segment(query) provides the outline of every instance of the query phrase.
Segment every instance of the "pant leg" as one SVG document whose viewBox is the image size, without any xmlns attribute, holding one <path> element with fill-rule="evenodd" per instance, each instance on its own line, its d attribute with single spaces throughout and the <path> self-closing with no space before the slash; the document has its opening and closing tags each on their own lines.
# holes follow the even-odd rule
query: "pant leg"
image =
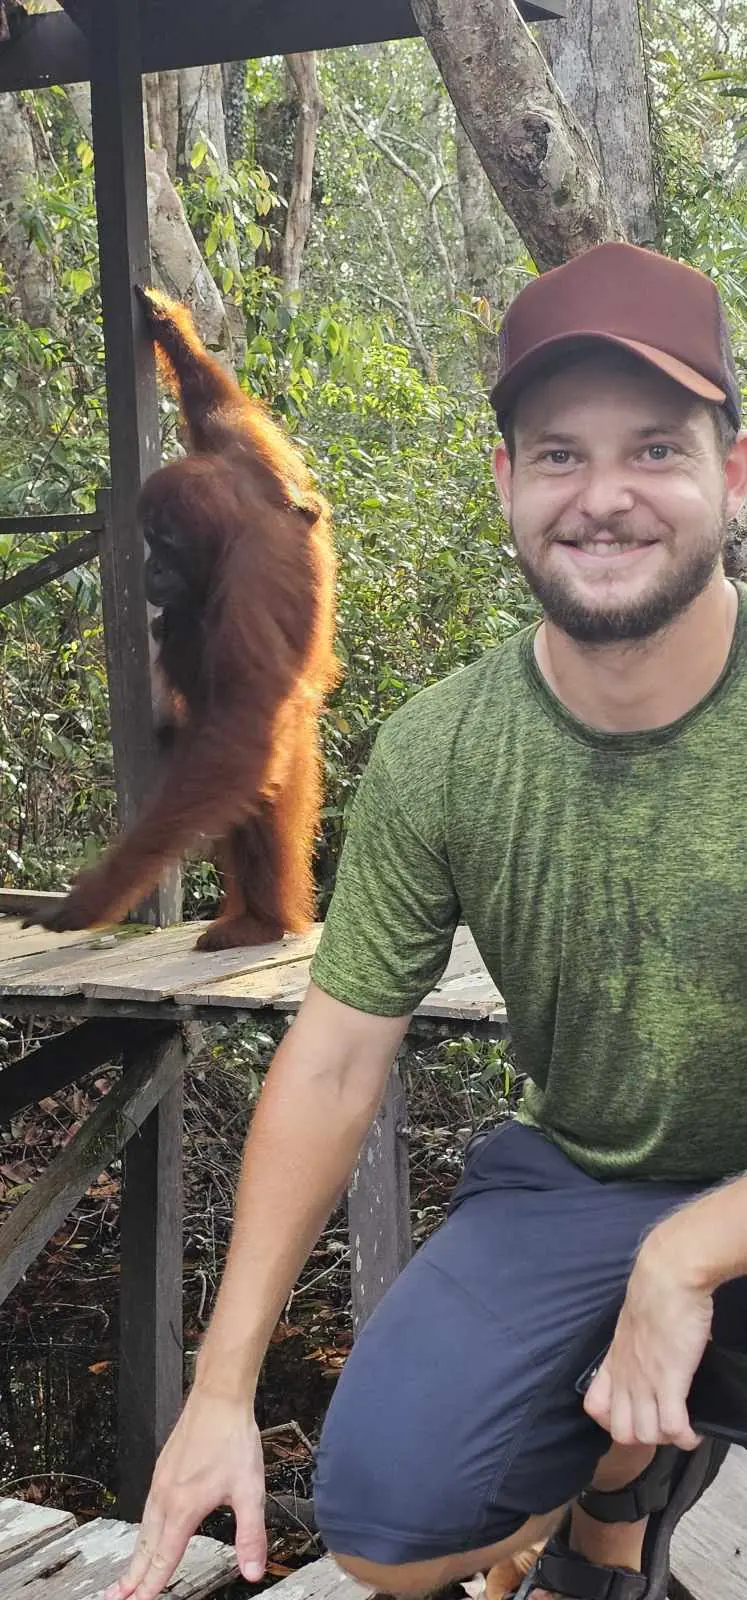
<svg viewBox="0 0 747 1600">
<path fill-rule="evenodd" d="M 585 1488 L 610 1439 L 584 1412 L 575 1381 L 611 1337 L 640 1238 L 662 1215 L 697 1192 L 691 1185 L 600 1183 L 580 1171 L 542 1135 L 513 1121 L 496 1130 L 470 1157 L 446 1222 L 412 1260 L 363 1329 L 341 1376 L 324 1425 L 317 1462 L 315 1500 L 318 1526 L 329 1549 L 383 1563 L 402 1563 L 478 1547 L 514 1533 L 530 1514 L 552 1510 Z"/>
</svg>

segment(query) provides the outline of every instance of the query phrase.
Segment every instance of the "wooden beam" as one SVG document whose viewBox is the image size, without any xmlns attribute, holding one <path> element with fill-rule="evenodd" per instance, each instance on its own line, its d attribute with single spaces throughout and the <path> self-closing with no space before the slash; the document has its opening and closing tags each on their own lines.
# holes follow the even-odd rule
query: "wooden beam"
<svg viewBox="0 0 747 1600">
<path fill-rule="evenodd" d="M 121 1219 L 120 1331 L 118 1458 L 118 1514 L 130 1522 L 140 1519 L 158 1454 L 179 1416 L 183 1399 L 183 1273 L 182 1082 L 180 1076 L 126 1147 L 124 1152 Z"/>
<path fill-rule="evenodd" d="M 353 1324 L 354 1336 L 358 1334 L 383 1296 L 407 1263 L 412 1253 L 410 1211 L 406 1097 L 396 1067 L 390 1077 L 385 1096 L 351 1179 L 348 1192 L 348 1216 Z"/>
<path fill-rule="evenodd" d="M 5 1300 L 29 1266 L 97 1176 L 114 1159 L 180 1076 L 185 1058 L 181 1032 L 172 1029 L 165 1043 L 141 1054 L 137 1061 L 122 1077 L 119 1083 L 104 1097 L 64 1150 L 57 1156 L 34 1186 L 22 1197 L 0 1230 L 0 1304 Z"/>
<path fill-rule="evenodd" d="M 0 916 L 16 917 L 25 916 L 29 913 L 50 909 L 63 901 L 66 896 L 63 892 L 7 888 L 0 890 Z"/>
<path fill-rule="evenodd" d="M 95 513 L 89 514 L 68 514 L 32 516 L 0 516 L 0 535 L 23 536 L 89 530 L 98 532 L 100 527 L 100 517 Z"/>
<path fill-rule="evenodd" d="M 7 1067 L 0 1074 L 0 1123 L 6 1123 L 19 1111 L 70 1084 L 97 1068 L 117 1062 L 136 1037 L 142 1044 L 148 1039 L 155 1044 L 170 1032 L 166 1023 L 155 1023 L 151 1029 L 131 1020 L 119 1018 L 115 1020 L 90 1019 L 41 1045 Z"/>
<path fill-rule="evenodd" d="M 98 535 L 94 532 L 88 532 L 80 538 L 59 548 L 0 583 L 0 609 L 42 587 L 59 577 L 94 558 L 98 550 Z"/>
<path fill-rule="evenodd" d="M 91 92 L 102 307 L 105 336 L 111 491 L 99 497 L 104 529 L 101 541 L 101 576 L 112 734 L 120 827 L 130 826 L 157 777 L 157 751 L 153 725 L 149 640 L 144 582 L 144 547 L 136 508 L 141 483 L 160 463 L 160 438 L 154 354 L 132 291 L 133 282 L 148 284 L 152 278 L 148 227 L 138 9 L 130 0 L 111 0 L 94 8 L 91 31 L 92 84 Z M 141 910 L 141 919 L 160 924 L 178 919 L 180 902 L 178 873 L 172 872 Z"/>
<path fill-rule="evenodd" d="M 139 62 L 143 72 L 413 37 L 419 32 L 407 0 L 379 0 L 375 7 L 366 0 L 252 0 L 212 0 L 211 4 L 160 1 L 143 7 L 143 42 Z M 63 13 L 27 18 L 16 37 L 0 48 L 0 90 L 17 90 L 86 79 L 91 75 L 87 34 Z M 527 21 L 544 21 L 564 15 L 564 0 L 526 0 L 518 6 Z M 86 13 L 84 6 L 77 0 L 74 9 L 79 22 Z M 109 8 L 98 4 L 93 9 L 93 16 Z"/>
</svg>

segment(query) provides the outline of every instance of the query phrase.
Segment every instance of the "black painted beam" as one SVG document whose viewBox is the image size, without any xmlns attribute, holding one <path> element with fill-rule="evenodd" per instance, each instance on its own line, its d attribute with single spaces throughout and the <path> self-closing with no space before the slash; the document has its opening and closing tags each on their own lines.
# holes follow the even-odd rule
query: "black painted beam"
<svg viewBox="0 0 747 1600">
<path fill-rule="evenodd" d="M 139 67 L 144 72 L 413 37 L 419 33 L 406 0 L 328 0 L 210 0 L 151 0 L 142 7 L 142 43 Z M 69 0 L 72 15 L 58 13 L 27 17 L 14 38 L 0 47 L 0 92 L 85 80 L 91 76 L 86 17 L 91 13 L 87 0 Z M 541 21 L 564 16 L 565 1 L 526 0 L 518 6 L 527 21 Z"/>
<path fill-rule="evenodd" d="M 154 354 L 131 285 L 152 282 L 148 224 L 140 59 L 136 9 L 129 0 L 109 0 L 96 6 L 91 34 L 92 74 L 91 96 L 102 309 L 105 343 L 111 490 L 100 498 L 105 522 L 99 545 L 112 737 L 120 827 L 129 827 L 152 789 L 157 771 L 157 752 L 152 713 L 150 649 L 145 596 L 143 539 L 137 514 L 140 485 L 160 463 L 160 436 Z M 162 923 L 178 920 L 180 905 L 178 873 L 169 871 L 140 914 L 140 919 Z"/>
<path fill-rule="evenodd" d="M 98 535 L 94 532 L 88 532 L 80 538 L 63 546 L 4 580 L 0 582 L 0 609 L 46 585 L 46 584 L 94 558 L 98 550 Z"/>
<path fill-rule="evenodd" d="M 20 536 L 89 530 L 97 531 L 101 526 L 101 519 L 98 513 L 84 514 L 56 514 L 28 516 L 24 514 L 0 517 L 0 535 Z"/>
</svg>

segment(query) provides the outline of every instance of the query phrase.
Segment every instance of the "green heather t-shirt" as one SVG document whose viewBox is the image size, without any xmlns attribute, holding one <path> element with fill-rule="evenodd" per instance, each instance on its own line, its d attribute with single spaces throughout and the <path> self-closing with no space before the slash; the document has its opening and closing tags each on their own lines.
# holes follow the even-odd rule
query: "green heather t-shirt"
<svg viewBox="0 0 747 1600">
<path fill-rule="evenodd" d="M 357 1009 L 381 1015 L 407 1014 L 443 975 L 457 922 L 468 924 L 489 972 L 505 999 L 518 1069 L 528 1075 L 520 1116 L 546 1133 L 573 1160 L 594 1176 L 716 1180 L 747 1169 L 747 587 L 739 585 L 739 616 L 728 663 L 711 693 L 674 725 L 629 735 L 595 731 L 575 719 L 550 691 L 534 663 L 532 628 L 409 701 L 382 728 L 358 792 L 337 883 L 311 976 L 324 991 Z"/>
</svg>

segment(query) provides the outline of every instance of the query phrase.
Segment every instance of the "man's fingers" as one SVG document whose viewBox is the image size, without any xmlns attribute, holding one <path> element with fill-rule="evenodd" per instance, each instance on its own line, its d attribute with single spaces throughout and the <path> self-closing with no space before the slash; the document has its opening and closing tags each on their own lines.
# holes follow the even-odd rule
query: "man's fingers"
<svg viewBox="0 0 747 1600">
<path fill-rule="evenodd" d="M 157 1551 L 164 1524 L 163 1514 L 158 1512 L 150 1501 L 145 1508 L 142 1522 L 130 1563 L 125 1573 L 106 1591 L 105 1600 L 129 1600 L 150 1569 L 153 1553 Z"/>
<path fill-rule="evenodd" d="M 627 1388 L 613 1382 L 610 1415 L 609 1431 L 614 1442 L 624 1445 L 629 1445 L 637 1442 L 634 1427 L 632 1402 L 630 1393 Z"/>
<path fill-rule="evenodd" d="M 236 1534 L 235 1543 L 236 1553 L 242 1575 L 247 1582 L 258 1582 L 264 1573 L 267 1556 L 267 1545 L 264 1521 L 264 1495 L 259 1498 L 249 1495 L 234 1498 L 233 1507 L 236 1519 Z"/>
<path fill-rule="evenodd" d="M 662 1441 L 662 1433 L 659 1410 L 655 1393 L 640 1390 L 631 1397 L 632 1423 L 635 1441 L 646 1444 L 657 1445 Z"/>
<path fill-rule="evenodd" d="M 600 1426 L 605 1427 L 609 1432 L 610 1408 L 612 1389 L 612 1385 L 609 1371 L 605 1362 L 595 1375 L 584 1398 L 584 1409 Z"/>
<path fill-rule="evenodd" d="M 659 1398 L 659 1413 L 662 1431 L 665 1437 L 680 1448 L 686 1450 L 695 1449 L 700 1442 L 699 1436 L 695 1434 L 691 1426 L 685 1399 L 679 1394 L 663 1391 Z"/>
<path fill-rule="evenodd" d="M 140 1579 L 134 1591 L 134 1600 L 156 1600 L 173 1575 L 183 1556 L 193 1532 L 198 1524 L 182 1519 L 178 1521 L 173 1520 L 164 1525 L 157 1548 L 151 1550 L 148 1568 Z"/>
</svg>

